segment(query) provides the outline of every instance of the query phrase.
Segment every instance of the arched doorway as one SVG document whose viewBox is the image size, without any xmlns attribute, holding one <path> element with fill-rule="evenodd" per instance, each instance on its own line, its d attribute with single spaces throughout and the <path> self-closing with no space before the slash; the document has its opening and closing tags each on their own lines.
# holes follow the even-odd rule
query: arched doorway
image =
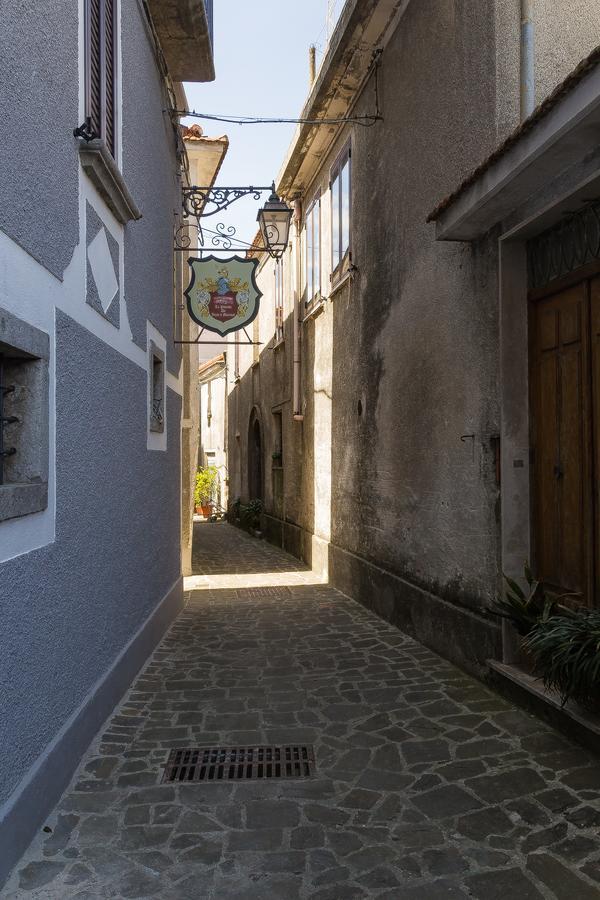
<svg viewBox="0 0 600 900">
<path fill-rule="evenodd" d="M 263 501 L 263 470 L 262 447 L 262 434 L 260 422 L 254 409 L 250 419 L 248 441 L 248 483 L 249 499 L 252 500 L 258 499 Z"/>
</svg>

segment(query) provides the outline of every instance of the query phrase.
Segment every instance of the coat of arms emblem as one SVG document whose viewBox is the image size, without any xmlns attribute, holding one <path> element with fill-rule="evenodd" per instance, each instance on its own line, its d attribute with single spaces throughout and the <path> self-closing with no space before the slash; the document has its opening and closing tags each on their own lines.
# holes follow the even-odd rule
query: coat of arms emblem
<svg viewBox="0 0 600 900">
<path fill-rule="evenodd" d="M 204 328 L 224 336 L 242 328 L 253 320 L 258 313 L 260 299 L 262 295 L 257 286 L 255 276 L 258 260 L 234 256 L 227 259 L 218 259 L 212 255 L 201 259 L 190 257 L 189 262 L 192 269 L 192 279 L 185 293 L 189 313 L 192 319 Z"/>
</svg>

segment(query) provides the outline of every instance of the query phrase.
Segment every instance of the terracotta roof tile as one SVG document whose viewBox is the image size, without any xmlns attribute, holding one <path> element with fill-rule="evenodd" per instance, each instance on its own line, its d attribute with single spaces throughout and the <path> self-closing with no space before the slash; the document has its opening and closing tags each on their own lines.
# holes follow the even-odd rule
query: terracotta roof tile
<svg viewBox="0 0 600 900">
<path fill-rule="evenodd" d="M 482 163 L 460 184 L 458 188 L 436 206 L 426 219 L 428 223 L 436 221 L 443 212 L 447 209 L 495 163 L 499 159 L 507 153 L 522 137 L 533 129 L 557 104 L 561 99 L 571 91 L 594 69 L 600 64 L 600 46 L 594 49 L 552 92 L 493 152 L 486 160 Z"/>
</svg>

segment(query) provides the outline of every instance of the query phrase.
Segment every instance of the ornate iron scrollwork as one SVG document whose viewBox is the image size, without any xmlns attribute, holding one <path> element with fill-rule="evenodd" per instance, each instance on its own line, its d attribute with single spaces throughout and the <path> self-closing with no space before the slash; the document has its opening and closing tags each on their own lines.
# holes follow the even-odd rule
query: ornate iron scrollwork
<svg viewBox="0 0 600 900">
<path fill-rule="evenodd" d="M 233 225 L 227 226 L 223 223 L 217 223 L 214 230 L 201 227 L 199 220 L 193 222 L 185 222 L 176 229 L 174 235 L 174 250 L 180 252 L 197 250 L 202 251 L 208 248 L 225 251 L 231 250 L 245 252 L 252 246 L 236 238 L 236 229 Z"/>
<path fill-rule="evenodd" d="M 271 191 L 271 186 L 265 187 L 203 187 L 194 186 L 183 189 L 183 208 L 185 217 L 208 217 L 220 213 L 237 200 L 245 196 L 251 196 L 258 201 L 264 191 Z"/>
<path fill-rule="evenodd" d="M 600 201 L 594 201 L 589 203 L 581 210 L 567 217 L 557 224 L 529 241 L 527 246 L 530 288 L 540 288 L 554 280 L 575 271 L 588 263 L 600 258 Z"/>
</svg>

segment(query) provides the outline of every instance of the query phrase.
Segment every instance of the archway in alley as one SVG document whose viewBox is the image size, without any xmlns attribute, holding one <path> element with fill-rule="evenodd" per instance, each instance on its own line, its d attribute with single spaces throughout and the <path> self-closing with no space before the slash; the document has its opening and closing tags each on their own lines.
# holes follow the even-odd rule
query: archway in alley
<svg viewBox="0 0 600 900">
<path fill-rule="evenodd" d="M 249 499 L 252 500 L 256 499 L 263 500 L 263 470 L 262 447 L 262 430 L 256 409 L 254 409 L 251 414 L 249 426 L 248 445 L 248 483 Z"/>
</svg>

